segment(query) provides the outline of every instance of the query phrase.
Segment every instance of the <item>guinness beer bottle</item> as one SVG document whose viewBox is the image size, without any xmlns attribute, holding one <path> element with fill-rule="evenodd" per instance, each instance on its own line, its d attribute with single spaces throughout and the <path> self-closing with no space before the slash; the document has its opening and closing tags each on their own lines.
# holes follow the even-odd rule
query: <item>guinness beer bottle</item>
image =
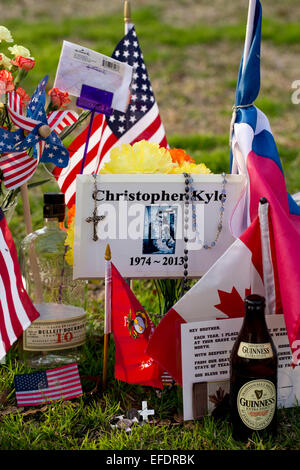
<svg viewBox="0 0 300 470">
<path fill-rule="evenodd" d="M 276 434 L 277 394 L 277 353 L 265 321 L 265 299 L 257 295 L 249 295 L 245 300 L 245 314 L 243 324 L 232 350 L 230 365 L 230 398 L 231 420 L 233 427 L 233 437 L 238 440 L 244 440 L 251 436 L 253 432 L 265 431 Z"/>
</svg>

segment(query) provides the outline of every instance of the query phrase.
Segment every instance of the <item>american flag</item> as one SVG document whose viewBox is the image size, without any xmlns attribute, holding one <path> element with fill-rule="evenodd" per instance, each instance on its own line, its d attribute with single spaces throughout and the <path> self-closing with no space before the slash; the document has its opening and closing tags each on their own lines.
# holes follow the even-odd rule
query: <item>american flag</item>
<svg viewBox="0 0 300 470">
<path fill-rule="evenodd" d="M 28 155 L 27 151 L 21 151 L 19 152 L 4 152 L 0 158 L 0 168 L 2 172 L 4 184 L 7 189 L 11 190 L 16 188 L 27 182 L 33 175 L 38 165 L 38 160 Z M 10 150 L 15 144 L 21 140 L 23 132 L 19 130 L 15 132 L 9 132 L 2 128 L 0 134 L 1 139 L 0 146 L 0 153 L 4 150 Z M 8 93 L 8 108 L 12 111 L 12 115 L 22 115 L 22 104 L 19 96 L 16 92 Z"/>
<path fill-rule="evenodd" d="M 111 149 L 122 144 L 133 144 L 141 140 L 145 140 L 167 146 L 167 141 L 164 128 L 145 65 L 135 29 L 133 26 L 116 47 L 112 57 L 122 62 L 126 62 L 134 68 L 131 100 L 126 113 L 115 111 L 109 118 L 102 115 L 96 115 L 93 124 L 83 174 L 89 174 L 98 173 L 101 164 L 108 160 Z M 75 203 L 76 175 L 80 173 L 87 135 L 87 128 L 71 143 L 68 149 L 70 153 L 70 161 L 67 169 L 54 168 L 53 173 L 57 180 L 61 191 L 65 193 L 66 199 L 66 204 L 70 207 Z"/>
<path fill-rule="evenodd" d="M 14 376 L 14 383 L 17 402 L 18 406 L 34 406 L 60 400 L 66 400 L 80 396 L 83 393 L 77 364 L 68 365 L 45 371 L 40 371 L 27 374 L 19 374 Z"/>
<path fill-rule="evenodd" d="M 27 294 L 22 282 L 20 268 L 18 262 L 16 249 L 2 210 L 0 208 L 0 360 L 4 357 L 12 345 L 39 315 Z"/>
<path fill-rule="evenodd" d="M 0 159 L 0 168 L 2 172 L 5 187 L 10 190 L 15 189 L 28 181 L 33 175 L 40 161 L 55 161 L 59 164 L 67 164 L 69 158 L 68 151 L 64 147 L 57 136 L 57 133 L 61 132 L 63 128 L 76 122 L 78 116 L 76 112 L 72 111 L 53 111 L 47 117 L 44 110 L 45 103 L 44 88 L 46 82 L 45 78 L 40 83 L 33 95 L 27 109 L 27 117 L 23 116 L 22 111 L 22 105 L 19 95 L 14 91 L 8 94 L 8 109 L 13 123 L 20 128 L 14 132 L 10 132 L 5 129 L 0 128 L 0 151 L 3 155 Z M 46 141 L 40 139 L 37 133 L 39 125 L 44 122 L 48 124 L 52 133 Z M 29 146 L 33 146 L 33 153 L 34 157 L 29 155 L 26 150 Z M 25 140 L 24 130 L 30 133 Z M 14 152 L 10 150 L 14 148 L 21 151 Z M 38 122 L 34 117 L 42 120 Z"/>
</svg>

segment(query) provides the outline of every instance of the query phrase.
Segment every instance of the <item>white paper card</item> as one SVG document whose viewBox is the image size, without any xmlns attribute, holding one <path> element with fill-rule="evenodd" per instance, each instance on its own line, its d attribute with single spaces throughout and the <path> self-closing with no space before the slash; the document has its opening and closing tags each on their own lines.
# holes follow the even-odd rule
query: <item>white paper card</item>
<svg viewBox="0 0 300 470">
<path fill-rule="evenodd" d="M 229 380 L 229 364 L 231 350 L 242 325 L 243 318 L 229 319 L 186 323 L 181 326 L 182 364 L 183 400 L 184 420 L 193 419 L 193 412 L 192 393 L 193 383 L 206 382 L 220 382 Z M 295 368 L 291 368 L 292 358 L 283 315 L 267 315 L 266 318 L 269 330 L 278 353 L 278 406 L 286 408 L 295 406 L 300 398 L 300 367 L 299 363 Z M 213 410 L 214 406 L 211 402 L 209 412 Z"/>
<path fill-rule="evenodd" d="M 121 112 L 125 112 L 128 106 L 133 69 L 130 65 L 113 59 L 95 51 L 64 40 L 54 83 L 54 87 L 77 97 L 80 96 L 82 85 L 87 85 L 95 88 L 113 93 L 112 108 Z"/>
</svg>

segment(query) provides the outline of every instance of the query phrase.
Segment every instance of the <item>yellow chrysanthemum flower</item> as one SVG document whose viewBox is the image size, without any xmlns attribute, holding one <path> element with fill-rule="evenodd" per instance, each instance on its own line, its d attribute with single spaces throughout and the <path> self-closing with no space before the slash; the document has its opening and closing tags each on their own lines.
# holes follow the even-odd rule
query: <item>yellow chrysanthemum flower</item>
<svg viewBox="0 0 300 470">
<path fill-rule="evenodd" d="M 193 174 L 210 174 L 212 170 L 208 169 L 204 163 L 197 164 L 188 162 L 184 162 L 181 166 L 177 165 L 172 169 L 171 173 L 174 174 L 188 173 Z"/>
<path fill-rule="evenodd" d="M 170 173 L 175 165 L 172 161 L 170 154 L 167 149 L 161 147 L 157 144 L 143 140 L 132 145 L 124 144 L 119 147 L 114 148 L 110 153 L 110 161 L 106 163 L 100 171 L 101 174 L 107 174 L 111 173 L 118 174 L 145 174 Z"/>
</svg>

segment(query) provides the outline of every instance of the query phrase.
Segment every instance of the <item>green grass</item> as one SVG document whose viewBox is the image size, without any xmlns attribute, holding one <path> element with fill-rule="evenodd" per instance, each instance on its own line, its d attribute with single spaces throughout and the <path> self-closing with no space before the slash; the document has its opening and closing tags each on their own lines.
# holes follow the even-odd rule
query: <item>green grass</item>
<svg viewBox="0 0 300 470">
<path fill-rule="evenodd" d="M 108 385 L 106 392 L 93 391 L 95 383 L 83 378 L 82 380 L 84 395 L 71 401 L 54 402 L 48 405 L 28 409 L 24 408 L 17 409 L 12 381 L 15 373 L 29 372 L 31 370 L 17 363 L 17 347 L 8 354 L 8 363 L 0 368 L 0 393 L 5 391 L 6 401 L 1 395 L 0 404 L 0 450 L 175 450 L 294 450 L 300 448 L 300 433 L 299 428 L 300 408 L 279 410 L 278 436 L 274 438 L 264 435 L 260 438 L 254 434 L 247 442 L 235 441 L 232 437 L 231 426 L 227 415 L 221 420 L 205 417 L 197 421 L 182 423 L 176 417 L 181 413 L 180 388 L 165 389 L 159 396 L 152 388 L 130 385 L 113 379 L 114 353 L 113 342 L 110 342 Z M 112 430 L 108 422 L 112 416 L 122 414 L 132 407 L 139 408 L 143 399 L 148 401 L 148 406 L 155 410 L 156 424 L 150 423 L 141 427 L 135 426 L 130 433 Z M 88 345 L 84 348 L 83 360 L 79 367 L 81 376 L 102 376 L 103 337 L 88 334 Z"/>
<path fill-rule="evenodd" d="M 32 92 L 34 88 L 43 75 L 48 73 L 50 77 L 50 83 L 53 83 L 62 43 L 64 39 L 76 42 L 99 51 L 107 55 L 111 55 L 116 45 L 123 35 L 123 26 L 120 20 L 120 13 L 101 17 L 69 18 L 64 18 L 54 23 L 46 17 L 30 21 L 19 18 L 6 20 L 4 25 L 12 31 L 15 43 L 24 45 L 30 49 L 33 56 L 38 59 L 36 66 L 31 72 L 27 81 L 28 91 Z M 160 19 L 160 8 L 153 9 L 146 7 L 135 10 L 133 19 L 136 24 L 142 48 L 148 64 L 153 64 L 163 62 L 165 67 L 172 67 L 172 62 L 177 72 L 180 62 L 180 57 L 188 56 L 189 48 L 194 45 L 205 44 L 213 45 L 223 42 L 240 43 L 242 48 L 245 32 L 245 26 L 244 22 L 229 25 L 225 24 L 211 25 L 200 22 L 190 27 L 176 27 Z M 291 23 L 264 17 L 262 39 L 277 46 L 292 46 L 299 44 L 300 30 L 300 22 Z M 5 48 L 0 47 L 5 52 Z"/>
<path fill-rule="evenodd" d="M 58 402 L 39 408 L 29 408 L 33 413 L 29 414 L 26 409 L 17 410 L 13 384 L 13 374 L 30 371 L 18 362 L 17 348 L 13 348 L 8 355 L 7 365 L 0 366 L 0 450 L 7 450 L 58 450 L 62 449 L 105 450 L 131 449 L 192 450 L 295 450 L 300 448 L 299 407 L 279 411 L 279 432 L 275 439 L 264 435 L 262 441 L 255 436 L 246 443 L 237 442 L 232 437 L 228 416 L 219 421 L 209 417 L 187 423 L 179 423 L 173 418 L 181 413 L 181 392 L 180 388 L 167 389 L 160 395 L 153 389 L 119 382 L 114 379 L 114 346 L 111 340 L 109 357 L 108 388 L 104 394 L 100 390 L 91 393 L 95 383 L 83 379 L 84 396 L 69 402 Z M 198 45 L 213 46 L 218 52 L 218 46 L 224 43 L 234 46 L 239 43 L 242 51 L 245 29 L 244 23 L 210 25 L 202 22 L 186 27 L 176 27 L 161 20 L 161 9 L 142 8 L 134 11 L 133 18 L 137 26 L 138 35 L 150 76 L 167 82 L 176 80 L 179 84 L 174 96 L 167 96 L 168 106 L 178 103 L 193 105 L 193 96 L 184 95 L 181 88 L 181 78 L 190 74 L 185 65 L 191 48 Z M 31 93 L 44 75 L 49 74 L 49 88 L 53 86 L 54 78 L 63 39 L 80 43 L 110 56 L 123 34 L 123 26 L 118 13 L 101 17 L 63 18 L 54 23 L 44 16 L 31 21 L 25 20 L 21 17 L 4 22 L 12 32 L 16 43 L 28 47 L 38 61 L 24 83 L 27 92 Z M 175 133 L 171 126 L 168 136 L 169 146 L 183 148 L 199 162 L 204 162 L 214 173 L 229 172 L 228 134 L 203 133 L 198 134 L 182 131 Z M 103 297 L 90 295 L 88 303 L 88 339 L 80 369 L 81 376 L 97 376 L 101 378 L 103 350 Z M 281 51 L 298 46 L 300 36 L 300 23 L 265 17 L 263 21 L 263 41 Z M 144 398 L 155 412 L 157 423 L 134 428 L 130 434 L 109 429 L 109 420 L 113 415 L 123 413 L 131 407 L 139 408 Z M 300 166 L 298 130 L 288 142 L 282 141 L 277 145 L 285 173 L 288 192 L 293 193 L 300 190 Z M 159 301 L 154 283 L 150 281 L 134 281 L 134 291 L 141 303 L 150 314 L 159 312 Z M 53 179 L 42 186 L 30 190 L 30 200 L 33 228 L 42 227 L 42 196 L 44 192 L 58 190 L 56 183 Z M 287 99 L 273 99 L 264 95 L 259 98 L 256 103 L 270 118 L 280 122 L 282 113 L 288 113 Z M 20 197 L 14 215 L 9 225 L 17 247 L 25 234 L 22 205 Z M 227 65 L 234 71 L 232 77 L 227 79 L 220 93 L 234 92 L 238 64 L 233 64 L 229 56 Z M 47 178 L 48 174 L 40 167 L 32 182 Z M 101 281 L 89 285 L 89 294 L 97 286 L 101 292 Z M 229 112 L 221 110 L 228 125 L 230 120 Z M 192 69 L 191 75 L 197 81 L 197 70 Z M 154 90 L 159 102 L 160 87 Z M 198 110 L 193 108 L 190 112 L 192 117 Z M 209 72 L 205 69 L 201 74 L 209 76 Z M 5 52 L 5 47 L 2 42 L 0 49 Z M 158 318 L 152 317 L 157 324 Z"/>
</svg>

